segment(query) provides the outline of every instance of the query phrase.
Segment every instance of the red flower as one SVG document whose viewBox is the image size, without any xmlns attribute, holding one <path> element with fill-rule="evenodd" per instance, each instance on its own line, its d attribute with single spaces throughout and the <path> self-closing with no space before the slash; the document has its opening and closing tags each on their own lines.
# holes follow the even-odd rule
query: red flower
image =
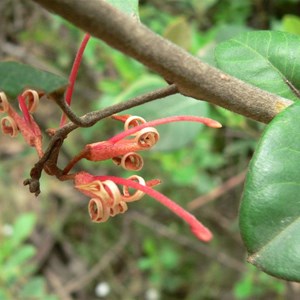
<svg viewBox="0 0 300 300">
<path fill-rule="evenodd" d="M 146 194 L 159 202 L 168 208 L 182 219 L 189 224 L 191 230 L 196 237 L 202 241 L 207 242 L 211 240 L 212 236 L 211 232 L 191 214 L 185 210 L 166 196 L 151 188 L 156 183 L 152 182 L 147 183 L 140 177 L 134 176 L 127 179 L 111 176 L 94 176 L 85 172 L 79 172 L 74 176 L 75 188 L 84 194 L 92 198 L 89 203 L 89 212 L 92 220 L 96 222 L 106 222 L 110 216 L 115 216 L 116 214 L 123 213 L 128 209 L 127 203 L 130 202 L 139 200 Z M 136 189 L 135 194 L 131 195 L 129 193 L 128 188 Z M 122 194 L 117 186 L 117 184 L 123 185 L 123 192 Z"/>
<path fill-rule="evenodd" d="M 207 242 L 212 238 L 211 232 L 192 215 L 170 199 L 152 188 L 160 182 L 159 180 L 154 180 L 147 182 L 142 178 L 138 176 L 132 176 L 127 179 L 111 176 L 94 176 L 86 172 L 80 172 L 74 175 L 75 188 L 84 194 L 91 198 L 89 205 L 89 212 L 92 220 L 96 222 L 105 222 L 110 217 L 120 213 L 124 213 L 128 208 L 128 202 L 136 201 L 141 199 L 146 194 L 161 203 L 189 224 L 192 232 L 201 240 Z M 180 121 L 190 121 L 199 122 L 211 127 L 220 128 L 221 124 L 211 119 L 192 116 L 177 116 L 160 119 L 148 122 L 139 117 L 127 116 L 114 116 L 114 118 L 125 122 L 125 131 L 113 137 L 109 140 L 87 145 L 70 163 L 64 170 L 65 175 L 80 159 L 85 158 L 92 161 L 100 161 L 108 159 L 113 159 L 116 163 L 117 157 L 121 162 L 124 157 L 130 157 L 126 164 L 126 158 L 123 167 L 140 165 L 138 166 L 142 167 L 142 163 L 135 158 L 136 151 L 146 150 L 155 145 L 159 138 L 159 134 L 153 126 Z M 137 190 L 133 195 L 130 195 L 129 188 Z M 121 192 L 117 185 L 123 185 L 123 191 Z M 131 139 L 127 139 L 130 135 Z"/>
<path fill-rule="evenodd" d="M 1 126 L 3 134 L 8 134 L 14 138 L 20 131 L 28 145 L 35 147 L 38 153 L 39 157 L 43 157 L 42 144 L 42 135 L 40 129 L 38 125 L 35 121 L 31 114 L 35 111 L 38 105 L 39 99 L 39 94 L 34 90 L 30 90 L 28 89 L 18 96 L 19 105 L 23 115 L 19 115 L 9 102 L 4 92 L 0 92 L 0 113 L 7 113 L 7 116 L 1 119 Z"/>
</svg>

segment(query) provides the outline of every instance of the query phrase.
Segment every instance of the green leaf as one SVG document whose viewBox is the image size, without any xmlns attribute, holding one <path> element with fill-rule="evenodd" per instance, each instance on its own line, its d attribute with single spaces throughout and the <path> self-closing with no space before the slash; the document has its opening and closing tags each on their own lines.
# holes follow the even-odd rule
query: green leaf
<svg viewBox="0 0 300 300">
<path fill-rule="evenodd" d="M 299 120 L 300 110 L 300 102 L 297 102 L 274 118 L 267 127 L 258 145 L 249 167 L 240 209 L 240 222 L 241 234 L 249 254 L 248 261 L 267 273 L 287 280 L 300 281 L 300 171 L 300 124 Z"/>
<path fill-rule="evenodd" d="M 3 287 L 0 287 L 0 298 L 1 300 L 4 299 L 10 299 L 7 297 L 10 297 L 6 294 L 8 294 L 8 290 L 7 292 Z"/>
<path fill-rule="evenodd" d="M 180 257 L 177 251 L 172 247 L 166 245 L 161 248 L 159 258 L 160 259 L 160 263 L 164 268 L 166 270 L 173 270 L 177 268 L 180 260 Z"/>
<path fill-rule="evenodd" d="M 143 117 L 148 121 L 169 116 L 180 115 L 190 115 L 203 116 L 207 117 L 209 113 L 208 108 L 208 104 L 205 102 L 199 101 L 189 97 L 186 97 L 180 94 L 176 94 L 165 98 L 150 102 L 123 112 Z M 181 122 L 177 123 L 173 123 L 164 125 L 158 128 L 161 137 L 158 143 L 153 150 L 174 150 L 182 147 L 193 140 L 203 128 L 203 124 L 197 124 L 189 122 Z M 115 99 L 117 103 L 154 90 L 166 86 L 166 82 L 158 76 L 150 76 L 150 75 L 142 78 L 137 81 Z"/>
<path fill-rule="evenodd" d="M 24 299 L 34 299 L 32 298 L 39 299 L 43 299 L 43 297 L 45 297 L 46 288 L 44 279 L 41 277 L 35 277 L 31 279 L 30 280 L 30 281 L 25 284 L 20 292 L 20 296 Z"/>
<path fill-rule="evenodd" d="M 6 94 L 12 98 L 16 98 L 18 94 L 22 93 L 24 89 L 29 88 L 34 89 L 45 92 L 47 94 L 59 90 L 64 90 L 68 84 L 68 79 L 65 78 L 46 71 L 39 70 L 31 66 L 17 62 L 11 61 L 0 62 L 0 91 L 4 91 Z"/>
<path fill-rule="evenodd" d="M 228 73 L 260 88 L 294 101 L 299 100 L 286 82 L 287 80 L 291 83 L 299 90 L 300 88 L 300 61 L 299 57 L 300 47 L 300 37 L 289 33 L 272 31 L 255 31 L 242 34 L 234 38 L 224 42 L 218 45 L 215 52 L 215 57 L 219 68 Z"/>
<path fill-rule="evenodd" d="M 139 1 L 137 0 L 106 0 L 106 1 L 120 10 L 125 13 L 135 17 L 138 19 L 139 19 L 139 15 L 138 10 Z"/>
<path fill-rule="evenodd" d="M 19 268 L 22 264 L 26 263 L 30 259 L 36 254 L 36 249 L 31 245 L 23 245 L 23 246 L 13 252 L 5 264 L 6 268 L 12 269 L 15 268 Z"/>
<path fill-rule="evenodd" d="M 27 238 L 28 238 L 32 231 L 36 223 L 36 217 L 34 214 L 28 213 L 26 214 L 20 215 L 17 219 L 14 225 L 14 230 L 13 234 L 11 238 L 14 246 L 16 247 L 17 246 Z"/>
</svg>

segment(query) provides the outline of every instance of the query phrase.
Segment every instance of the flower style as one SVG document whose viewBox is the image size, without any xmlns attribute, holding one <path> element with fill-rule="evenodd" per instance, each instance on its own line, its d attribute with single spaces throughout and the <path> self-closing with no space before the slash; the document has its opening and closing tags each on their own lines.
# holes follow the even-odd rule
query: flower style
<svg viewBox="0 0 300 300">
<path fill-rule="evenodd" d="M 84 51 L 87 45 L 90 38 L 90 34 L 86 33 L 82 41 L 75 58 L 74 61 L 70 74 L 69 79 L 69 84 L 66 91 L 65 100 L 68 105 L 71 105 L 72 97 L 75 84 L 78 72 L 82 58 Z M 66 116 L 64 113 L 61 118 L 60 125 L 61 128 L 66 122 Z"/>
<path fill-rule="evenodd" d="M 34 90 L 28 89 L 18 96 L 19 107 L 23 115 L 19 115 L 9 102 L 5 93 L 0 91 L 0 113 L 5 113 L 8 115 L 1 119 L 1 128 L 3 133 L 15 137 L 20 132 L 23 136 L 24 139 L 29 146 L 36 148 L 39 157 L 43 157 L 42 142 L 42 136 L 41 131 L 38 125 L 35 121 L 31 114 L 36 110 L 39 103 L 40 94 Z"/>
<path fill-rule="evenodd" d="M 157 179 L 146 182 L 142 177 L 134 175 L 127 179 L 111 176 L 94 176 L 86 172 L 79 172 L 74 175 L 74 180 L 75 188 L 90 198 L 89 206 L 88 207 L 91 218 L 95 222 L 103 222 L 107 221 L 109 217 L 127 211 L 129 202 L 140 200 L 146 194 L 161 203 L 189 224 L 191 230 L 198 239 L 207 242 L 212 238 L 211 232 L 192 215 L 170 199 L 152 188 L 161 182 Z M 214 128 L 220 128 L 222 124 L 211 119 L 192 116 L 174 116 L 147 122 L 143 118 L 126 115 L 124 116 L 112 116 L 116 119 L 124 122 L 125 130 L 106 141 L 87 145 L 68 165 L 64 171 L 66 175 L 78 161 L 83 158 L 93 161 L 100 161 L 108 159 L 112 159 L 115 163 L 119 164 L 126 169 L 135 170 L 141 169 L 143 165 L 141 156 L 137 160 L 135 151 L 147 150 L 154 146 L 159 139 L 159 135 L 157 131 L 154 127 L 166 123 L 181 121 L 188 121 L 199 122 Z M 131 195 L 128 188 L 136 189 L 135 193 Z M 123 185 L 122 193 L 117 185 Z"/>
</svg>

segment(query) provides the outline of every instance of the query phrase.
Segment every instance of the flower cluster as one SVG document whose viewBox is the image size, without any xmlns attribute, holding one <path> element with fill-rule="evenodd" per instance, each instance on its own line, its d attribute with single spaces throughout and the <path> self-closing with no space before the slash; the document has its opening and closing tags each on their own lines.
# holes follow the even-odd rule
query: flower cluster
<svg viewBox="0 0 300 300">
<path fill-rule="evenodd" d="M 111 159 L 116 165 L 121 165 L 124 169 L 138 171 L 142 169 L 144 163 L 142 157 L 137 153 L 138 151 L 147 150 L 153 147 L 159 139 L 159 134 L 155 128 L 147 126 L 147 127 L 141 129 L 136 132 L 132 132 L 130 139 L 125 139 L 123 135 L 119 135 L 109 140 L 86 145 L 82 151 L 67 165 L 63 172 L 67 174 L 78 161 L 83 158 L 92 161 L 101 161 Z M 125 115 L 123 116 L 113 116 L 113 118 L 124 122 L 124 132 L 129 132 L 130 129 L 144 124 L 147 122 L 142 118 L 133 116 Z"/>
<path fill-rule="evenodd" d="M 28 145 L 35 148 L 40 158 L 43 156 L 42 143 L 42 136 L 41 131 L 38 125 L 35 121 L 32 115 L 36 110 L 38 105 L 41 94 L 36 91 L 31 89 L 27 89 L 21 94 L 17 97 L 21 114 L 18 114 L 17 112 L 9 102 L 7 97 L 4 92 L 0 92 L 0 113 L 7 115 L 1 119 L 1 128 L 3 133 L 14 137 L 21 133 L 24 139 Z"/>
<path fill-rule="evenodd" d="M 143 118 L 129 115 L 114 115 L 113 118 L 124 123 L 124 131 L 107 140 L 86 145 L 82 151 L 70 161 L 70 162 L 62 171 L 62 177 L 73 179 L 75 188 L 90 198 L 88 208 L 91 219 L 95 222 L 105 222 L 110 217 L 126 212 L 128 208 L 128 203 L 139 200 L 146 194 L 159 202 L 168 208 L 182 219 L 189 224 L 192 232 L 200 239 L 204 241 L 209 241 L 212 237 L 211 232 L 204 226 L 192 215 L 164 195 L 152 188 L 160 183 L 160 179 L 154 179 L 146 182 L 142 177 L 134 175 L 126 179 L 112 176 L 95 176 L 83 171 L 78 172 L 74 174 L 69 173 L 73 167 L 79 160 L 84 159 L 92 161 L 101 161 L 110 159 L 116 164 L 127 170 L 138 171 L 142 169 L 144 165 L 142 157 L 137 152 L 151 149 L 158 141 L 160 137 L 158 132 L 156 126 L 172 122 L 177 122 L 186 121 L 202 123 L 210 127 L 217 128 L 221 127 L 221 124 L 211 119 L 193 116 L 175 116 L 146 122 Z M 21 113 L 19 115 L 9 102 L 5 93 L 0 91 L 0 112 L 7 115 L 1 119 L 2 133 L 15 137 L 20 132 L 28 145 L 35 148 L 40 158 L 43 157 L 42 142 L 42 135 L 39 127 L 32 115 L 38 106 L 40 95 L 37 91 L 29 89 L 17 96 Z M 130 189 L 136 190 L 131 194 Z M 118 188 L 121 184 L 122 189 Z"/>
<path fill-rule="evenodd" d="M 129 202 L 140 200 L 146 194 L 158 201 L 169 209 L 190 225 L 191 231 L 200 239 L 204 241 L 209 241 L 212 237 L 212 233 L 192 215 L 170 199 L 152 188 L 161 182 L 157 179 L 146 182 L 142 177 L 134 175 L 127 179 L 111 176 L 95 176 L 85 172 L 79 172 L 74 175 L 74 180 L 75 188 L 90 198 L 89 207 L 89 213 L 93 222 L 105 222 L 110 217 L 127 211 Z M 116 119 L 124 122 L 125 130 L 106 141 L 86 145 L 84 149 L 68 164 L 64 171 L 66 175 L 78 161 L 83 158 L 93 161 L 99 161 L 111 159 L 116 163 L 129 170 L 140 170 L 143 166 L 143 161 L 140 155 L 136 153 L 137 151 L 148 150 L 156 144 L 159 138 L 159 134 L 154 127 L 166 123 L 182 121 L 189 121 L 198 122 L 214 128 L 220 128 L 221 124 L 211 119 L 192 116 L 174 116 L 147 122 L 143 118 L 127 115 L 123 116 L 112 116 Z M 130 195 L 129 188 L 134 189 L 134 193 Z M 119 185 L 123 186 L 122 192 L 118 186 Z"/>
<path fill-rule="evenodd" d="M 114 181 L 118 181 L 116 178 L 110 177 L 93 176 L 86 172 L 80 172 L 75 175 L 75 187 L 84 194 L 91 197 L 88 208 L 91 219 L 95 222 L 106 222 L 110 216 L 114 216 L 118 214 L 126 212 L 128 208 L 127 203 L 139 200 L 146 194 L 142 190 L 137 190 L 132 194 L 130 194 L 128 186 L 123 186 L 122 193 L 119 189 Z M 133 175 L 126 180 L 136 182 L 141 185 L 150 187 L 160 183 L 159 179 L 146 182 L 141 176 Z M 122 182 L 127 183 L 127 181 L 120 178 Z"/>
<path fill-rule="evenodd" d="M 203 241 L 209 241 L 212 237 L 212 233 L 192 215 L 170 199 L 152 188 L 160 183 L 159 179 L 145 181 L 142 177 L 134 175 L 126 179 L 112 176 L 95 176 L 83 171 L 72 174 L 70 172 L 77 162 L 84 158 L 90 161 L 102 161 L 110 159 L 116 164 L 127 170 L 138 171 L 142 169 L 144 165 L 143 159 L 138 152 L 151 149 L 158 141 L 160 137 L 156 126 L 168 123 L 185 121 L 201 123 L 213 128 L 220 128 L 221 124 L 211 119 L 194 116 L 173 116 L 146 122 L 143 118 L 129 115 L 118 116 L 114 114 L 114 119 L 124 122 L 124 131 L 107 140 L 86 145 L 81 152 L 72 159 L 62 171 L 55 165 L 56 172 L 49 172 L 47 166 L 43 165 L 44 170 L 50 175 L 55 175 L 62 180 L 72 179 L 77 190 L 90 198 L 88 209 L 93 222 L 106 222 L 109 217 L 126 212 L 128 208 L 128 203 L 139 200 L 146 194 L 168 208 L 188 224 L 196 237 Z M 20 132 L 28 145 L 35 148 L 39 157 L 43 159 L 44 154 L 42 148 L 42 135 L 39 127 L 31 114 L 36 110 L 41 94 L 34 90 L 28 89 L 17 96 L 21 114 L 17 112 L 9 102 L 5 93 L 0 91 L 0 113 L 7 114 L 1 121 L 2 132 L 14 137 Z M 86 34 L 75 59 L 69 79 L 69 85 L 66 92 L 65 102 L 70 105 L 75 82 L 82 55 L 90 36 Z M 60 127 L 64 126 L 67 117 L 63 115 L 61 120 Z M 131 190 L 136 191 L 131 194 Z"/>
</svg>

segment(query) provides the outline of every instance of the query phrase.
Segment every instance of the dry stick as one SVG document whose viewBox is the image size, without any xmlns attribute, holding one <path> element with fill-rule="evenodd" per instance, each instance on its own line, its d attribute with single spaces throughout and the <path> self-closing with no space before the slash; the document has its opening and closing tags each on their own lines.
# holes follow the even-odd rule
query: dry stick
<svg viewBox="0 0 300 300">
<path fill-rule="evenodd" d="M 99 276 L 99 274 L 105 270 L 109 266 L 117 259 L 118 259 L 121 253 L 124 249 L 126 245 L 129 241 L 129 224 L 126 220 L 122 226 L 123 230 L 120 236 L 121 236 L 117 243 L 106 252 L 98 263 L 91 268 L 87 273 L 82 276 L 73 279 L 68 283 L 65 284 L 65 291 L 69 294 L 82 290 L 86 286 L 92 281 Z"/>
<path fill-rule="evenodd" d="M 122 251 L 128 242 L 129 235 L 128 234 L 128 227 L 132 220 L 144 225 L 145 226 L 163 236 L 169 239 L 174 240 L 179 244 L 183 246 L 188 247 L 212 259 L 216 259 L 220 263 L 225 266 L 239 272 L 244 272 L 244 265 L 234 258 L 224 253 L 218 253 L 213 251 L 207 246 L 190 239 L 183 235 L 180 235 L 166 226 L 144 215 L 137 212 L 130 212 L 122 228 L 125 228 L 119 241 L 113 246 L 111 250 L 104 254 L 103 258 L 87 273 L 80 277 L 73 279 L 68 283 L 65 284 L 65 292 L 70 293 L 76 292 L 82 289 L 103 272 L 108 265 L 112 263 Z"/>
<path fill-rule="evenodd" d="M 61 300 L 72 300 L 73 298 L 68 291 L 65 290 L 65 286 L 64 285 L 61 281 L 58 275 L 52 270 L 48 268 L 43 272 L 45 276 L 57 295 L 58 295 Z"/>
<path fill-rule="evenodd" d="M 215 260 L 222 265 L 239 272 L 243 272 L 245 268 L 244 264 L 233 257 L 230 256 L 225 253 L 221 252 L 217 252 L 213 250 L 208 246 L 186 236 L 187 235 L 182 235 L 175 231 L 171 229 L 165 225 L 153 220 L 149 217 L 136 211 L 128 212 L 129 217 L 133 220 L 145 226 L 151 230 L 156 232 L 156 233 L 169 239 L 174 241 L 180 245 L 187 247 L 194 250 L 211 259 Z"/>
<path fill-rule="evenodd" d="M 200 207 L 209 202 L 213 201 L 222 195 L 226 193 L 240 184 L 244 181 L 247 170 L 244 170 L 244 171 L 232 177 L 225 182 L 208 193 L 193 200 L 188 204 L 188 209 L 192 211 Z"/>
<path fill-rule="evenodd" d="M 176 84 L 180 93 L 224 107 L 232 111 L 261 122 L 267 123 L 283 109 L 293 102 L 264 91 L 226 74 L 204 63 L 181 48 L 156 34 L 142 24 L 137 22 L 129 16 L 124 14 L 103 0 L 33 0 L 53 12 L 59 15 L 85 31 L 98 38 L 127 55 L 134 58 L 158 73 L 168 81 Z"/>
</svg>

